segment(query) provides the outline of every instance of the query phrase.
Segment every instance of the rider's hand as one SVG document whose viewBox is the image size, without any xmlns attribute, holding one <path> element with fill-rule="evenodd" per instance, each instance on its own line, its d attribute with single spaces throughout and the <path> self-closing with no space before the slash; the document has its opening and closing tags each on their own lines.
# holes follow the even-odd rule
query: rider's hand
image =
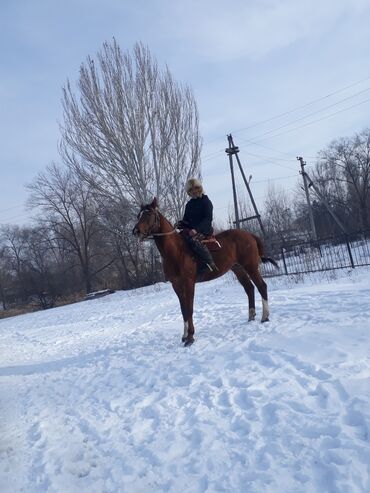
<svg viewBox="0 0 370 493">
<path fill-rule="evenodd" d="M 194 229 L 192 229 L 189 231 L 189 235 L 192 237 L 194 237 L 197 233 L 198 232 Z"/>
</svg>

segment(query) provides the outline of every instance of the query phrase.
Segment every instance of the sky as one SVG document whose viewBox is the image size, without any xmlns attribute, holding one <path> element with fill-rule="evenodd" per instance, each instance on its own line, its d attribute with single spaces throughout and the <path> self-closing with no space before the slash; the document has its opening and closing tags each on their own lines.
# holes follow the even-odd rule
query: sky
<svg viewBox="0 0 370 493">
<path fill-rule="evenodd" d="M 226 221 L 232 202 L 232 194 L 229 162 L 226 154 L 227 134 L 232 133 L 246 176 L 252 176 L 250 186 L 260 209 L 269 186 L 282 187 L 291 195 L 300 179 L 297 156 L 303 156 L 310 169 L 318 152 L 335 139 L 352 135 L 369 126 L 370 96 L 370 3 L 366 0 L 232 0 L 228 2 L 216 0 L 189 1 L 63 0 L 0 0 L 0 40 L 2 48 L 0 56 L 0 171 L 0 224 L 29 224 L 33 214 L 24 207 L 28 194 L 25 186 L 51 162 L 58 162 L 59 125 L 62 121 L 61 89 L 68 79 L 73 83 L 78 79 L 79 68 L 89 54 L 94 57 L 104 42 L 116 38 L 122 49 L 129 51 L 138 40 L 148 45 L 162 68 L 166 63 L 176 79 L 192 87 L 199 109 L 201 134 L 203 139 L 202 172 L 204 187 L 213 202 L 216 221 Z M 244 188 L 240 173 L 235 173 L 239 194 Z"/>
</svg>

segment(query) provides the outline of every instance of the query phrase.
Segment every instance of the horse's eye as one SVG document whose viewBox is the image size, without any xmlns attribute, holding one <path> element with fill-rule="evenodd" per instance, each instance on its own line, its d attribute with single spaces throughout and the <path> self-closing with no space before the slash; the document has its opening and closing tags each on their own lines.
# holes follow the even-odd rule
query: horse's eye
<svg viewBox="0 0 370 493">
<path fill-rule="evenodd" d="M 139 219 L 143 216 L 149 211 L 145 209 L 142 209 L 138 214 L 137 218 Z"/>
</svg>

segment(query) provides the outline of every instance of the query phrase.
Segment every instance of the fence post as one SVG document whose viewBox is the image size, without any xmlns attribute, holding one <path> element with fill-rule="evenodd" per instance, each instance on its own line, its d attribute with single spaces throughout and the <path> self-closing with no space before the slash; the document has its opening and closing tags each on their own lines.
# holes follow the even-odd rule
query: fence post
<svg viewBox="0 0 370 493">
<path fill-rule="evenodd" d="M 346 233 L 345 238 L 345 240 L 347 247 L 351 264 L 351 267 L 354 268 L 355 268 L 355 266 L 354 262 L 350 245 L 350 242 L 348 240 L 348 236 Z"/>
<path fill-rule="evenodd" d="M 284 268 L 286 276 L 287 274 L 288 276 L 288 271 L 285 258 L 284 252 L 284 248 L 282 246 L 281 248 L 281 252 Z"/>
</svg>

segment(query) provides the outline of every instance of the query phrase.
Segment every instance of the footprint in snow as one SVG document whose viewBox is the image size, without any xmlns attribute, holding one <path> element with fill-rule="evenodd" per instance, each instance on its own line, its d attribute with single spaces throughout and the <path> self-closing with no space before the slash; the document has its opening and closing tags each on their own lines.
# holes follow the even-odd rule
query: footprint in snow
<svg viewBox="0 0 370 493">
<path fill-rule="evenodd" d="M 279 421 L 277 414 L 278 409 L 279 409 L 277 405 L 273 403 L 270 403 L 263 406 L 262 411 L 262 415 L 265 426 L 272 426 L 276 425 Z"/>
<path fill-rule="evenodd" d="M 232 418 L 231 425 L 231 430 L 236 433 L 239 437 L 244 439 L 250 433 L 251 429 L 249 422 L 245 417 L 241 416 L 235 416 Z"/>
<path fill-rule="evenodd" d="M 245 389 L 242 389 L 237 391 L 234 397 L 234 403 L 238 405 L 241 409 L 245 410 L 249 410 L 254 408 L 254 404 L 252 400 Z"/>
<path fill-rule="evenodd" d="M 228 391 L 224 390 L 218 397 L 217 402 L 219 406 L 224 407 L 230 407 L 231 405 Z"/>
<path fill-rule="evenodd" d="M 347 410 L 347 413 L 344 418 L 344 423 L 349 426 L 353 428 L 357 437 L 364 441 L 369 441 L 369 426 L 362 412 L 358 410 L 354 409 L 355 403 Z"/>
</svg>

